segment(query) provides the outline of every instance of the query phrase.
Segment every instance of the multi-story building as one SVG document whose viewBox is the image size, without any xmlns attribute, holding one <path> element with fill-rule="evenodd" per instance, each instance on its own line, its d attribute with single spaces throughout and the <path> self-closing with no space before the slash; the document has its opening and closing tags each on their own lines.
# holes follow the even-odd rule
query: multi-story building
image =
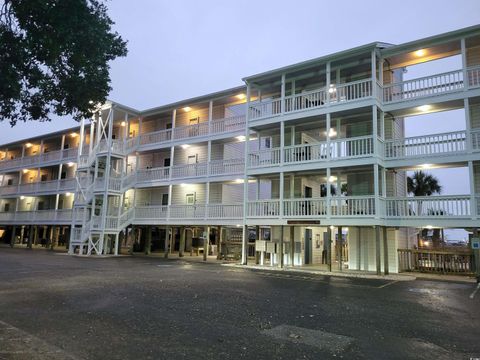
<svg viewBox="0 0 480 360">
<path fill-rule="evenodd" d="M 179 253 L 201 251 L 224 257 L 240 256 L 243 264 L 254 255 L 257 263 L 284 266 L 324 265 L 327 269 L 398 272 L 401 261 L 396 250 L 412 248 L 416 244 L 418 228 L 461 228 L 477 231 L 480 214 L 480 25 L 399 45 L 373 43 L 245 78 L 243 86 L 140 112 L 113 102 L 103 105 L 94 118 L 75 129 L 0 146 L 0 224 L 13 242 L 42 243 L 46 246 L 68 242 L 69 251 L 90 254 L 118 253 L 123 247 Z M 431 168 L 467 168 L 470 190 L 457 195 L 415 197 L 407 193 L 407 171 Z M 407 137 L 404 120 L 420 123 L 439 112 L 449 112 L 455 120 L 456 131 Z M 420 67 L 424 73 L 421 77 L 408 79 L 406 71 Z"/>
</svg>

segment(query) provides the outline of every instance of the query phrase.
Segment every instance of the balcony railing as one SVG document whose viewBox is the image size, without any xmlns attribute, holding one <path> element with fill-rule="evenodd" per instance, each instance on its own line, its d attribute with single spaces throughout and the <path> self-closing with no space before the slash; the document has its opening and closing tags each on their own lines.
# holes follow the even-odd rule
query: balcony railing
<svg viewBox="0 0 480 360">
<path fill-rule="evenodd" d="M 387 218 L 462 218 L 470 217 L 472 214 L 470 196 L 466 195 L 460 196 L 436 196 L 416 197 L 394 198 L 385 198 L 385 213 Z"/>
<path fill-rule="evenodd" d="M 208 122 L 204 122 L 202 123 L 174 128 L 173 131 L 173 138 L 176 139 L 180 139 L 191 138 L 199 136 L 207 136 L 209 133 L 209 126 Z"/>
<path fill-rule="evenodd" d="M 27 183 L 16 185 L 12 185 L 8 186 L 0 187 L 0 195 L 2 196 L 20 194 L 33 194 L 53 192 L 71 191 L 75 191 L 75 179 L 65 179 Z"/>
<path fill-rule="evenodd" d="M 12 169 L 20 167 L 44 166 L 52 163 L 70 160 L 76 160 L 78 148 L 75 148 L 70 149 L 58 150 L 31 156 L 26 156 L 8 160 L 4 160 L 0 161 L 0 170 L 5 170 Z"/>
<path fill-rule="evenodd" d="M 385 140 L 385 157 L 389 159 L 395 159 L 413 157 L 420 157 L 436 155 L 448 153 L 449 154 L 466 152 L 466 131 L 456 131 L 458 132 L 443 133 L 441 134 L 418 136 L 401 139 L 391 140 Z M 472 140 L 473 144 L 476 144 L 477 138 L 476 133 Z"/>
<path fill-rule="evenodd" d="M 214 160 L 209 163 L 209 175 L 226 175 L 243 174 L 245 165 L 243 157 L 238 159 L 220 160 Z"/>
<path fill-rule="evenodd" d="M 276 217 L 280 216 L 280 200 L 258 200 L 256 201 L 249 201 L 247 205 L 247 217 Z"/>
<path fill-rule="evenodd" d="M 464 88 L 463 73 L 462 69 L 443 73 L 419 78 L 392 84 L 384 85 L 383 101 L 386 103 L 410 100 L 423 97 L 440 95 L 461 90 Z"/>
<path fill-rule="evenodd" d="M 474 151 L 480 151 L 480 129 L 476 129 L 476 130 L 471 131 L 471 135 L 472 149 Z"/>
<path fill-rule="evenodd" d="M 195 164 L 176 165 L 172 166 L 172 178 L 176 179 L 181 178 L 202 177 L 207 175 L 207 171 L 208 165 L 207 163 L 197 163 Z"/>
<path fill-rule="evenodd" d="M 281 163 L 281 148 L 274 148 L 272 149 L 265 149 L 249 153 L 248 156 L 248 163 L 249 167 L 255 167 L 268 166 L 277 165 Z"/>
<path fill-rule="evenodd" d="M 135 208 L 135 220 L 155 220 L 160 219 L 164 220 L 171 219 L 239 219 L 243 218 L 243 204 L 197 204 L 193 205 L 175 205 L 137 206 Z"/>
<path fill-rule="evenodd" d="M 326 198 L 312 199 L 314 198 L 300 198 L 298 199 L 286 199 L 284 202 L 284 216 L 297 218 L 302 217 L 312 217 L 327 216 L 327 202 Z"/>
<path fill-rule="evenodd" d="M 0 223 L 19 223 L 26 224 L 33 223 L 37 224 L 48 223 L 56 223 L 60 222 L 68 224 L 72 221 L 73 212 L 72 209 L 63 209 L 61 210 L 45 210 L 29 211 L 7 212 L 0 212 Z M 77 211 L 77 220 L 80 221 L 83 217 L 82 211 Z"/>
<path fill-rule="evenodd" d="M 155 168 L 138 170 L 136 173 L 136 179 L 137 183 L 158 181 L 167 180 L 170 178 L 170 167 L 158 167 L 160 168 Z"/>
</svg>

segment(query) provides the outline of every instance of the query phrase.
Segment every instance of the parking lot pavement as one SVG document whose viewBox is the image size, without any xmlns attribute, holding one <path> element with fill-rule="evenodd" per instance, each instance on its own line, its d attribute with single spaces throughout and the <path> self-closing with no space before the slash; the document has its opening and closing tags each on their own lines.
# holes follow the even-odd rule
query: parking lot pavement
<svg viewBox="0 0 480 360">
<path fill-rule="evenodd" d="M 0 253 L 0 359 L 234 359 L 242 358 L 265 359 L 331 359 L 336 358 L 375 359 L 467 359 L 480 356 L 480 296 L 470 299 L 476 284 L 424 280 L 404 281 L 345 278 L 311 274 L 297 274 L 223 267 L 217 264 L 204 264 L 150 257 L 128 257 L 99 259 L 72 257 L 49 252 L 1 248 Z"/>
</svg>

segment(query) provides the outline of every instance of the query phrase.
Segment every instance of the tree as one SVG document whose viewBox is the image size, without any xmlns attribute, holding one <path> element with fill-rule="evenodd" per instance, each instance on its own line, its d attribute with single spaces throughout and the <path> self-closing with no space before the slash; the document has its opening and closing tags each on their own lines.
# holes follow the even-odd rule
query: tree
<svg viewBox="0 0 480 360">
<path fill-rule="evenodd" d="M 0 119 L 9 121 L 13 127 L 17 121 L 35 120 L 48 122 L 51 114 L 62 116 L 71 114 L 75 120 L 91 117 L 97 104 L 105 102 L 110 91 L 109 62 L 120 56 L 126 56 L 127 52 L 126 43 L 117 32 L 112 31 L 113 22 L 107 14 L 107 9 L 101 0 L 2 0 L 0 6 Z"/>
<path fill-rule="evenodd" d="M 407 177 L 407 191 L 415 196 L 430 196 L 435 193 L 441 194 L 442 187 L 439 183 L 438 179 L 432 175 L 426 173 L 422 171 L 415 171 L 412 177 Z M 443 233 L 444 232 L 437 228 L 432 230 L 432 239 L 433 247 L 438 247 L 442 238 L 443 241 Z M 444 215 L 442 210 L 437 210 L 427 209 L 427 215 Z M 426 238 L 428 233 L 428 229 L 422 229 L 421 234 L 422 238 Z M 420 216 L 422 212 L 422 201 L 418 201 L 418 210 Z"/>
<path fill-rule="evenodd" d="M 412 177 L 408 176 L 407 179 L 407 191 L 415 196 L 430 196 L 435 193 L 440 194 L 442 189 L 437 178 L 432 175 L 427 174 L 420 170 L 421 171 L 415 171 Z"/>
</svg>

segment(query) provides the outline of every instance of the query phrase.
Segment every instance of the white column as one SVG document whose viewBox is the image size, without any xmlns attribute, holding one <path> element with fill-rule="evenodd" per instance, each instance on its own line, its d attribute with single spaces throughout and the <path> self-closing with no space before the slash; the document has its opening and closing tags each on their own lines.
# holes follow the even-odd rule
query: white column
<svg viewBox="0 0 480 360">
<path fill-rule="evenodd" d="M 332 63 L 328 62 L 326 64 L 326 101 L 328 105 L 330 102 L 330 95 L 329 91 L 331 83 L 331 64 Z M 329 129 L 330 128 L 327 128 L 327 132 Z"/>
<path fill-rule="evenodd" d="M 379 189 L 379 166 L 378 164 L 374 164 L 374 190 L 375 200 L 374 198 L 375 204 L 375 218 L 379 218 L 380 212 L 380 208 Z"/>
<path fill-rule="evenodd" d="M 284 175 L 283 171 L 279 173 L 280 178 L 279 185 L 279 193 L 280 205 L 279 212 L 280 218 L 283 218 L 284 214 Z"/>
<path fill-rule="evenodd" d="M 372 109 L 372 132 L 373 140 L 372 138 L 373 146 L 373 153 L 375 158 L 379 158 L 378 147 L 378 121 L 377 106 L 373 104 Z"/>
<path fill-rule="evenodd" d="M 284 114 L 285 112 L 285 77 L 286 77 L 284 72 L 281 77 L 281 113 Z"/>
<path fill-rule="evenodd" d="M 280 163 L 283 167 L 284 160 L 284 156 L 285 140 L 285 122 L 283 121 L 281 121 L 280 126 Z"/>
<path fill-rule="evenodd" d="M 245 161 L 244 170 L 244 185 L 243 208 L 243 229 L 244 233 L 247 222 L 247 218 L 248 210 L 247 212 L 248 200 L 248 177 L 247 173 L 248 165 L 249 136 L 249 117 L 250 111 L 249 109 L 251 93 L 251 85 L 247 83 L 246 100 L 246 115 L 245 140 L 244 157 Z M 242 264 L 246 264 L 246 260 L 244 248 L 246 246 L 245 241 L 245 233 L 242 239 Z"/>
<path fill-rule="evenodd" d="M 210 188 L 210 182 L 205 183 L 206 189 L 205 213 L 205 220 L 207 220 L 209 216 L 209 206 Z"/>
<path fill-rule="evenodd" d="M 330 136 L 331 120 L 331 115 L 332 114 L 328 113 L 326 115 L 326 130 L 327 148 L 327 160 L 330 160 L 331 158 L 331 140 Z"/>
<path fill-rule="evenodd" d="M 211 134 L 211 130 L 213 115 L 213 100 L 209 101 L 209 105 L 208 122 L 208 133 Z"/>
<path fill-rule="evenodd" d="M 470 186 L 470 203 L 471 215 L 472 219 L 476 219 L 480 214 L 477 214 L 477 208 L 475 194 L 475 178 L 473 162 L 472 161 L 468 161 L 469 180 Z"/>
<path fill-rule="evenodd" d="M 472 145 L 471 122 L 470 117 L 469 102 L 468 98 L 465 98 L 464 101 L 465 120 L 466 132 L 466 149 L 468 153 L 472 153 Z"/>
<path fill-rule="evenodd" d="M 374 49 L 371 54 L 371 63 L 372 83 L 372 95 L 375 99 L 377 95 L 376 78 L 376 50 Z"/>
<path fill-rule="evenodd" d="M 327 195 L 326 199 L 327 205 L 327 218 L 330 218 L 331 216 L 331 187 L 330 182 L 331 172 L 331 168 L 329 167 L 327 167 L 326 172 L 326 177 Z"/>
<path fill-rule="evenodd" d="M 467 91 L 469 87 L 468 79 L 467 66 L 467 62 L 466 45 L 465 38 L 463 38 L 460 40 L 461 44 L 462 66 L 463 73 L 464 87 L 464 91 Z"/>
<path fill-rule="evenodd" d="M 211 172 L 211 155 L 212 147 L 211 140 L 208 140 L 207 145 L 207 176 L 209 176 Z M 247 144 L 247 139 L 245 142 L 245 147 Z"/>
</svg>

